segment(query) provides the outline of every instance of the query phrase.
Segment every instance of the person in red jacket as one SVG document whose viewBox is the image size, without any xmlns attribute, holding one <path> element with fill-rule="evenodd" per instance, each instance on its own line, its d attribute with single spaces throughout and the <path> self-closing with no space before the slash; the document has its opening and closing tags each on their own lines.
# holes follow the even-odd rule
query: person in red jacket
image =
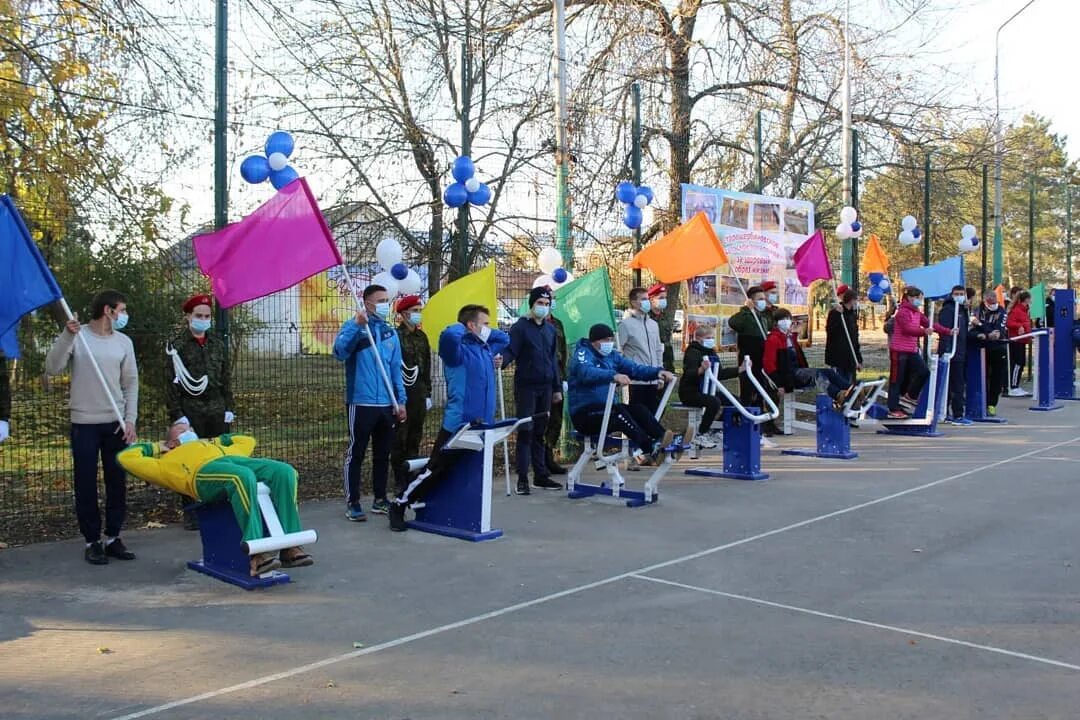
<svg viewBox="0 0 1080 720">
<path fill-rule="evenodd" d="M 806 388 L 816 385 L 833 399 L 835 409 L 840 410 L 854 386 L 832 368 L 810 369 L 798 340 L 798 334 L 792 331 L 792 316 L 789 310 L 777 307 L 773 312 L 774 326 L 766 338 L 763 356 L 763 370 L 777 387 L 777 399 L 783 398 L 784 393 Z"/>
<path fill-rule="evenodd" d="M 1029 311 L 1031 300 L 1030 292 L 1023 290 L 1018 293 L 1015 300 L 1010 306 L 1006 320 L 1007 335 L 1012 338 L 1032 332 L 1032 322 Z M 1031 395 L 1020 387 L 1020 379 L 1024 368 L 1027 351 L 1027 347 L 1031 342 L 1031 337 L 1009 342 L 1010 371 L 1009 378 L 1010 387 L 1008 395 L 1014 397 L 1022 397 Z"/>
<path fill-rule="evenodd" d="M 908 286 L 903 293 L 903 298 L 893 318 L 893 327 L 889 339 L 890 368 L 888 402 L 888 419 L 907 419 L 917 406 L 921 392 L 930 374 L 929 370 L 919 351 L 919 339 L 924 336 L 929 337 L 936 331 L 941 335 L 955 335 L 954 330 L 937 324 L 931 329 L 929 320 L 922 310 L 925 299 L 922 291 L 914 286 Z"/>
</svg>

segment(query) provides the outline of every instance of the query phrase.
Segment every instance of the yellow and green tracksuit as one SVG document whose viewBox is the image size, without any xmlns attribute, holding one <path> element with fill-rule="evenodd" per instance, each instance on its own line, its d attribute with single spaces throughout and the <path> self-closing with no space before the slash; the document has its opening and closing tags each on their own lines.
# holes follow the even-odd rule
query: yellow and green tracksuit
<svg viewBox="0 0 1080 720">
<path fill-rule="evenodd" d="M 227 496 L 243 534 L 244 541 L 262 538 L 265 534 L 262 518 L 257 506 L 257 482 L 266 483 L 283 529 L 287 534 L 301 530 L 297 507 L 297 471 L 285 462 L 249 457 L 255 446 L 255 439 L 249 436 L 225 434 L 217 438 L 192 441 L 167 451 L 155 443 L 137 443 L 118 453 L 118 461 L 125 470 L 137 478 L 175 491 L 192 498 L 206 502 L 214 499 L 224 492 Z"/>
</svg>

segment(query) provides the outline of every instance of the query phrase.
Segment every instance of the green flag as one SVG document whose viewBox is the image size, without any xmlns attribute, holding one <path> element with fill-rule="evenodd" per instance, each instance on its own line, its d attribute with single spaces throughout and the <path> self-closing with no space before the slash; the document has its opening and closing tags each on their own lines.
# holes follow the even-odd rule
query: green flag
<svg viewBox="0 0 1080 720">
<path fill-rule="evenodd" d="M 1032 320 L 1046 320 L 1046 289 L 1044 281 L 1032 287 L 1029 291 L 1031 295 L 1030 316 Z"/>
<path fill-rule="evenodd" d="M 612 290 L 607 268 L 603 267 L 593 271 L 561 287 L 554 292 L 556 308 L 553 314 L 563 325 L 568 348 L 572 348 L 580 338 L 587 337 L 592 325 L 600 323 L 608 324 L 614 331 L 616 324 Z M 525 316 L 528 312 L 528 300 L 524 298 L 519 309 L 519 316 Z"/>
</svg>

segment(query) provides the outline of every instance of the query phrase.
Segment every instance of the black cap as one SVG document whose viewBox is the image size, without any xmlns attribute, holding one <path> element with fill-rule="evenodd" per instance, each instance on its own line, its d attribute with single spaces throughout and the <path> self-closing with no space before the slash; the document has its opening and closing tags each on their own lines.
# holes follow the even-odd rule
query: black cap
<svg viewBox="0 0 1080 720">
<path fill-rule="evenodd" d="M 599 340 L 603 340 L 614 337 L 614 333 L 608 325 L 601 323 L 591 326 L 589 333 L 589 341 L 591 342 Z"/>
<path fill-rule="evenodd" d="M 533 287 L 529 294 L 528 305 L 531 309 L 539 299 L 544 298 L 551 300 L 552 296 L 551 290 L 546 286 Z"/>
</svg>

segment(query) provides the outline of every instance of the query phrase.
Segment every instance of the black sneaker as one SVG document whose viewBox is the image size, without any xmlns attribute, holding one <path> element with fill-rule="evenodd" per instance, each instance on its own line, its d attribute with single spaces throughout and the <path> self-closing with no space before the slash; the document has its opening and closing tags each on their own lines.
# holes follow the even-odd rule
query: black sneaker
<svg viewBox="0 0 1080 720">
<path fill-rule="evenodd" d="M 198 516 L 193 511 L 185 510 L 183 514 L 183 528 L 188 531 L 195 531 L 199 530 Z"/>
<path fill-rule="evenodd" d="M 86 546 L 84 553 L 84 557 L 87 563 L 97 565 L 107 565 L 109 561 L 107 557 L 100 541 L 98 541 Z"/>
<path fill-rule="evenodd" d="M 568 471 L 567 468 L 559 464 L 555 459 L 553 451 L 549 448 L 546 453 L 546 460 L 545 464 L 550 475 L 566 475 Z"/>
<path fill-rule="evenodd" d="M 515 491 L 517 495 L 530 495 L 531 493 L 529 483 L 527 478 L 525 479 L 518 479 L 516 487 L 516 491 Z"/>
<path fill-rule="evenodd" d="M 552 480 L 548 477 L 541 477 L 533 479 L 533 486 L 539 489 L 552 490 L 560 490 L 564 487 L 559 483 Z"/>
<path fill-rule="evenodd" d="M 106 544 L 104 548 L 104 554 L 115 559 L 126 560 L 134 560 L 136 557 L 134 553 L 128 550 L 121 539 L 117 536 L 113 541 Z"/>
<path fill-rule="evenodd" d="M 389 506 L 388 513 L 390 529 L 395 532 L 403 532 L 408 530 L 405 518 L 405 513 L 406 507 L 404 503 L 392 502 Z"/>
</svg>

